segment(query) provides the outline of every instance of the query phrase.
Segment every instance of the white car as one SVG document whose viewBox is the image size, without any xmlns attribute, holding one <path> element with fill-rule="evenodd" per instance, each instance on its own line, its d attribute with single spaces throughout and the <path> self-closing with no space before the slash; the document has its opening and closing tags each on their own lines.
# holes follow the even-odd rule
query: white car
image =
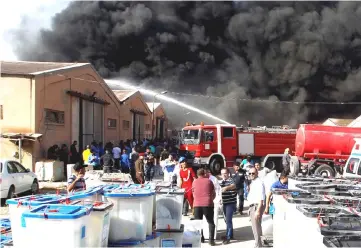
<svg viewBox="0 0 361 248">
<path fill-rule="evenodd" d="M 18 161 L 12 160 L 0 159 L 0 175 L 1 195 L 1 199 L 12 198 L 16 196 L 21 193 L 30 192 L 33 194 L 37 194 L 39 187 L 38 180 L 36 175 L 28 169 L 24 168 Z"/>
</svg>

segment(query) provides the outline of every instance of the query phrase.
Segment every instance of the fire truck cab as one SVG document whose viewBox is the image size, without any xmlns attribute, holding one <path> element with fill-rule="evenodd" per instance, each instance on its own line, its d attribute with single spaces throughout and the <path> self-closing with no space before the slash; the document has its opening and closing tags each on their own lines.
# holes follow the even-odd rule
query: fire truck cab
<svg viewBox="0 0 361 248">
<path fill-rule="evenodd" d="M 238 128 L 234 125 L 219 124 L 211 125 L 205 125 L 202 123 L 199 125 L 190 125 L 188 124 L 182 129 L 180 141 L 180 155 L 187 157 L 187 162 L 196 167 L 208 166 L 213 174 L 219 174 L 221 169 L 226 166 L 232 166 L 234 162 L 241 159 L 246 156 L 251 156 L 256 159 L 267 155 L 268 154 L 283 153 L 285 148 L 294 149 L 296 129 L 270 128 L 263 127 L 251 128 Z"/>
</svg>

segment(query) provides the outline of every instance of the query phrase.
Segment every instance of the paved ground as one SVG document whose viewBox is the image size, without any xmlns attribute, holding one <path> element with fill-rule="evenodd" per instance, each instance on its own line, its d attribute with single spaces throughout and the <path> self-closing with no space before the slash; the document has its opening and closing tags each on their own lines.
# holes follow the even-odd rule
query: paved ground
<svg viewBox="0 0 361 248">
<path fill-rule="evenodd" d="M 218 231 L 217 235 L 216 246 L 228 247 L 232 247 L 253 248 L 254 246 L 254 240 L 252 231 L 251 226 L 251 222 L 249 221 L 249 217 L 246 215 L 242 215 L 236 214 L 238 215 L 234 215 L 233 222 L 234 232 L 234 236 L 235 240 L 232 240 L 230 244 L 226 245 L 223 245 L 222 242 L 221 237 L 225 235 L 226 224 L 225 223 L 223 219 L 223 217 L 219 216 L 218 225 Z M 206 242 L 201 245 L 202 248 L 205 247 L 212 247 L 208 245 L 207 240 L 206 241 Z M 249 207 L 246 207 L 244 212 L 246 213 L 248 208 Z M 247 204 L 247 202 L 244 203 Z M 188 217 L 183 217 L 186 218 Z"/>
</svg>

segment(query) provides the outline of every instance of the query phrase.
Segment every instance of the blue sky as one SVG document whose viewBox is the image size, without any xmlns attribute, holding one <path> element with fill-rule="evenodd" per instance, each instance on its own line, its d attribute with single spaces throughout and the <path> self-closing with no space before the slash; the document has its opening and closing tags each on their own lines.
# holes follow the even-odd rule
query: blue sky
<svg viewBox="0 0 361 248">
<path fill-rule="evenodd" d="M 16 56 L 12 50 L 11 41 L 9 34 L 12 30 L 16 29 L 22 25 L 21 21 L 26 17 L 26 25 L 29 29 L 29 32 L 35 32 L 41 28 L 50 28 L 51 24 L 51 17 L 65 8 L 70 1 L 68 0 L 6 0 L 1 2 L 0 13 L 0 60 L 17 60 Z"/>
</svg>

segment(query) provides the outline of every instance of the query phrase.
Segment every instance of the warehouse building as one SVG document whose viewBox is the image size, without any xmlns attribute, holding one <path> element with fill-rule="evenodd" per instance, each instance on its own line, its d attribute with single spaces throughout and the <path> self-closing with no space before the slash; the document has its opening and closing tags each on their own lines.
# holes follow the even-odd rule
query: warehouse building
<svg viewBox="0 0 361 248">
<path fill-rule="evenodd" d="M 151 112 L 143 98 L 140 92 L 135 90 L 112 90 L 125 110 L 124 115 L 126 121 L 123 121 L 122 130 L 124 137 L 129 137 L 132 139 L 136 139 L 151 138 Z"/>
<path fill-rule="evenodd" d="M 349 125 L 349 124 L 353 122 L 353 119 L 340 119 L 332 118 L 328 118 L 324 123 L 323 121 L 323 125 L 330 126 L 344 126 L 344 127 Z"/>
<path fill-rule="evenodd" d="M 77 140 L 80 148 L 94 140 L 105 142 L 117 142 L 121 139 L 131 138 L 124 130 L 124 124 L 128 126 L 131 121 L 127 109 L 118 99 L 90 63 L 65 63 L 31 62 L 18 61 L 14 62 L 5 62 L 1 61 L 0 96 L 0 127 L 1 133 L 0 154 L 1 158 L 12 158 L 16 152 L 21 153 L 19 159 L 26 167 L 34 169 L 35 162 L 45 158 L 47 149 L 54 144 L 67 144 L 69 147 L 73 140 Z M 19 146 L 19 140 L 23 140 L 21 150 Z"/>
<path fill-rule="evenodd" d="M 361 127 L 361 116 L 358 117 L 352 121 L 352 122 L 348 124 L 348 127 L 352 127 L 359 128 Z"/>
<path fill-rule="evenodd" d="M 165 138 L 167 136 L 168 122 L 167 120 L 165 111 L 161 103 L 159 103 L 147 102 L 148 107 L 153 114 L 153 110 L 154 112 L 154 123 L 153 121 L 154 129 L 154 137 L 161 139 Z"/>
</svg>

